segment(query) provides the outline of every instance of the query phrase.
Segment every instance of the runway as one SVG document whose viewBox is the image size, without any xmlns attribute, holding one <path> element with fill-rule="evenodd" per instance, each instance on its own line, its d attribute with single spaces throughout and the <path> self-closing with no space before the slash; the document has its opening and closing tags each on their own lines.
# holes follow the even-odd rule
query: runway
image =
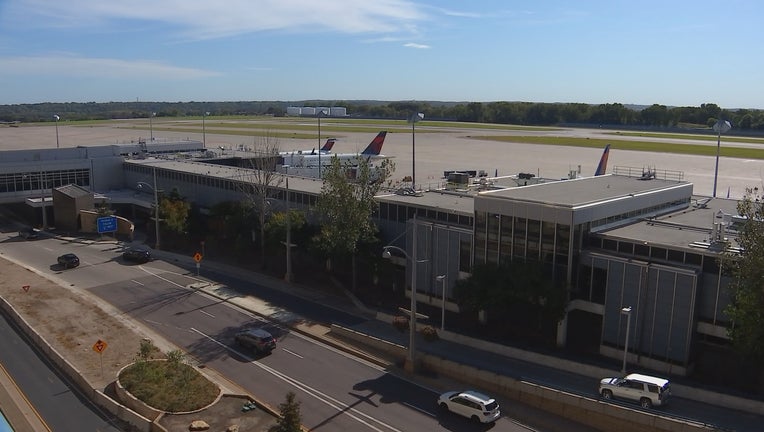
<svg viewBox="0 0 764 432">
<path fill-rule="evenodd" d="M 392 180 L 401 180 L 415 172 L 415 182 L 425 188 L 428 183 L 438 183 L 446 170 L 483 170 L 490 176 L 496 174 L 503 176 L 524 172 L 547 178 L 566 178 L 571 170 L 580 171 L 583 176 L 593 175 L 603 149 L 488 141 L 475 138 L 487 135 L 551 135 L 565 137 L 608 139 L 613 141 L 638 139 L 671 143 L 681 142 L 716 146 L 716 141 L 660 138 L 639 138 L 613 135 L 614 130 L 596 129 L 556 128 L 538 131 L 514 131 L 471 128 L 466 123 L 463 128 L 428 126 L 418 126 L 413 134 L 404 127 L 398 127 L 388 133 L 382 153 L 393 158 L 397 167 Z M 155 119 L 153 131 L 137 120 L 108 122 L 98 126 L 76 126 L 59 123 L 58 140 L 61 147 L 89 146 L 136 142 L 141 138 L 146 139 L 152 132 L 156 141 L 179 140 L 205 140 L 209 149 L 234 149 L 241 145 L 252 146 L 257 137 L 213 133 L 220 128 L 208 127 L 204 138 L 199 127 L 199 133 L 162 130 L 162 121 Z M 676 171 L 683 173 L 683 179 L 693 183 L 695 195 L 711 196 L 713 192 L 716 157 L 619 150 L 610 151 L 607 173 L 611 173 L 615 167 Z M 741 198 L 747 188 L 757 187 L 764 192 L 764 160 L 742 159 L 721 157 L 719 161 L 716 197 Z M 42 126 L 0 127 L 0 150 L 55 148 L 57 139 L 54 124 Z M 343 132 L 336 133 L 338 140 L 332 151 L 336 153 L 358 152 L 367 145 L 376 133 Z M 282 150 L 311 149 L 317 144 L 311 139 L 279 139 L 278 144 Z M 326 124 L 322 129 L 322 136 L 332 135 L 332 124 Z M 752 145 L 728 142 L 727 144 L 741 147 Z M 414 170 L 412 157 L 417 161 Z M 723 136 L 721 146 L 726 144 Z"/>
</svg>

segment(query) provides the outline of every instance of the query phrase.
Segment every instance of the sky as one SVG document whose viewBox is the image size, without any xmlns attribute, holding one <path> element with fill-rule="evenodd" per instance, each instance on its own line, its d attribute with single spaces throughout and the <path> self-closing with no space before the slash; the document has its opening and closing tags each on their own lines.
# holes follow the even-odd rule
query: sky
<svg viewBox="0 0 764 432">
<path fill-rule="evenodd" d="M 713 103 L 728 109 L 745 108 L 764 109 L 764 56 L 760 55 L 764 37 L 764 2 L 757 0 L 708 1 L 704 0 L 544 0 L 520 2 L 513 0 L 122 0 L 0 0 L 0 104 L 59 102 L 132 102 L 357 100 L 490 102 L 505 101 L 692 106 Z"/>
</svg>

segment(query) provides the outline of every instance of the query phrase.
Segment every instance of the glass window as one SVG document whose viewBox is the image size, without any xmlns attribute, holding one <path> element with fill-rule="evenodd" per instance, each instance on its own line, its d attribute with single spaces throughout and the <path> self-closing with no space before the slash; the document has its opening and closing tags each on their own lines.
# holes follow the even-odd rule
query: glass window
<svg viewBox="0 0 764 432">
<path fill-rule="evenodd" d="M 527 231 L 527 220 L 524 218 L 517 218 L 517 216 L 514 220 L 513 233 L 513 248 L 514 246 L 513 256 L 520 258 L 525 258 L 525 250 Z"/>
<path fill-rule="evenodd" d="M 540 245 L 539 245 L 541 233 L 541 225 L 540 221 L 536 220 L 528 220 L 527 227 L 527 248 L 526 257 L 527 259 L 538 260 L 540 252 Z"/>
</svg>

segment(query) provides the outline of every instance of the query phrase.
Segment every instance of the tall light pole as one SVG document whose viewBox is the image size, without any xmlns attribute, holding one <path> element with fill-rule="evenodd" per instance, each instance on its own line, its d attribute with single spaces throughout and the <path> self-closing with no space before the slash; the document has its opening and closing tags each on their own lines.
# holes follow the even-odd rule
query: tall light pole
<svg viewBox="0 0 764 432">
<path fill-rule="evenodd" d="M 625 338 L 624 349 L 624 353 L 622 367 L 621 372 L 625 374 L 626 370 L 626 365 L 628 349 L 629 337 L 630 324 L 630 320 L 632 309 L 631 305 L 630 307 L 625 307 L 621 309 L 621 314 L 626 316 L 627 320 L 626 333 Z"/>
<path fill-rule="evenodd" d="M 425 259 L 421 261 L 416 259 L 417 253 L 417 233 L 416 214 L 414 214 L 413 219 L 412 236 L 412 246 L 414 257 L 412 258 L 402 249 L 393 245 L 384 246 L 382 257 L 389 260 L 392 256 L 389 250 L 393 249 L 403 254 L 412 266 L 411 300 L 410 307 L 409 336 L 408 365 L 412 373 L 416 371 L 415 362 L 415 355 L 416 317 L 416 293 L 417 271 L 418 263 L 426 261 Z"/>
<path fill-rule="evenodd" d="M 154 166 L 153 171 L 153 186 L 150 185 L 144 182 L 138 182 L 137 185 L 138 189 L 148 188 L 152 189 L 154 200 L 154 209 L 155 231 L 156 240 L 154 249 L 160 249 L 160 240 L 159 207 L 157 184 L 156 169 Z"/>
<path fill-rule="evenodd" d="M 149 115 L 150 125 L 150 141 L 152 142 L 154 141 L 153 130 L 153 118 L 156 114 L 155 112 L 151 112 Z"/>
<path fill-rule="evenodd" d="M 206 149 L 206 126 L 205 122 L 206 116 L 207 116 L 211 113 L 209 112 L 205 111 L 201 114 L 203 114 L 203 148 Z"/>
<path fill-rule="evenodd" d="M 445 330 L 444 329 L 445 315 L 445 306 L 446 302 L 445 293 L 447 275 L 443 274 L 436 277 L 437 281 L 441 282 L 442 309 L 441 318 L 441 331 Z"/>
<path fill-rule="evenodd" d="M 60 118 L 58 115 L 54 115 L 53 117 L 55 121 L 56 133 L 56 140 L 57 148 L 59 148 L 59 137 L 58 126 L 58 122 Z"/>
<path fill-rule="evenodd" d="M 720 138 L 721 134 L 729 131 L 732 127 L 729 121 L 724 121 L 720 119 L 713 125 L 713 130 L 717 132 L 717 147 L 716 160 L 714 180 L 713 191 L 713 197 L 716 198 L 717 184 L 718 173 L 720 150 Z"/>
<path fill-rule="evenodd" d="M 412 189 L 416 191 L 415 174 L 415 124 L 420 121 L 424 119 L 425 116 L 424 113 L 418 112 L 412 115 L 408 121 L 412 126 Z"/>
<path fill-rule="evenodd" d="M 292 281 L 292 271 L 291 250 L 292 246 L 291 241 L 291 216 L 289 196 L 289 187 L 288 176 L 286 179 L 286 268 L 285 281 L 289 283 Z"/>
<path fill-rule="evenodd" d="M 321 109 L 317 112 L 318 136 L 318 144 L 317 149 L 318 149 L 319 175 L 319 179 L 323 178 L 322 177 L 321 153 L 321 117 L 325 115 L 325 110 Z"/>
</svg>

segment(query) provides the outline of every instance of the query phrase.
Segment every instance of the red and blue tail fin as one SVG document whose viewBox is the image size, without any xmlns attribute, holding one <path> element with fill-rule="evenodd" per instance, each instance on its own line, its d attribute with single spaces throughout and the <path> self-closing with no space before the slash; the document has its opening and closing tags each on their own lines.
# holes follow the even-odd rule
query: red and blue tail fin
<svg viewBox="0 0 764 432">
<path fill-rule="evenodd" d="M 320 149 L 320 151 L 325 152 L 330 152 L 332 148 L 336 141 L 336 138 L 328 138 L 326 142 Z"/>
<path fill-rule="evenodd" d="M 380 154 L 387 132 L 388 131 L 381 131 L 371 142 L 361 154 L 364 155 L 373 155 L 375 156 Z"/>
<path fill-rule="evenodd" d="M 610 147 L 609 143 L 605 148 L 602 155 L 596 170 L 593 176 L 597 176 L 604 175 L 606 172 L 607 164 L 609 155 Z"/>
</svg>

